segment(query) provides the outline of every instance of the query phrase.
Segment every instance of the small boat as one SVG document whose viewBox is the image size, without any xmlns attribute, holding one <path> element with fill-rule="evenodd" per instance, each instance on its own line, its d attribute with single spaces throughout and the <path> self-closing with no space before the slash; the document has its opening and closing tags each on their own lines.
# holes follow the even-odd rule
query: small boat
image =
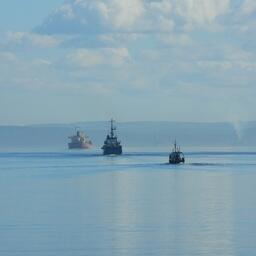
<svg viewBox="0 0 256 256">
<path fill-rule="evenodd" d="M 169 156 L 169 163 L 172 164 L 176 164 L 185 163 L 185 159 L 184 154 L 180 151 L 180 147 L 178 147 L 176 141 L 175 141 L 173 150 L 172 151 Z"/>
</svg>

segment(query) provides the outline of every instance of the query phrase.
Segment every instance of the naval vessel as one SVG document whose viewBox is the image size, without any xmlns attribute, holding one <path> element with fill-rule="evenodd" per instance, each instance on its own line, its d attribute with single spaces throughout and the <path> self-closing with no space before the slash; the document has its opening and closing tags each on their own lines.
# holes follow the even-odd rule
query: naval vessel
<svg viewBox="0 0 256 256">
<path fill-rule="evenodd" d="M 110 134 L 108 134 L 105 141 L 103 147 L 102 145 L 103 155 L 121 155 L 122 153 L 122 146 L 120 140 L 119 142 L 115 133 L 116 129 L 116 128 L 114 125 L 114 121 L 115 120 L 111 119 L 111 125 Z"/>
</svg>

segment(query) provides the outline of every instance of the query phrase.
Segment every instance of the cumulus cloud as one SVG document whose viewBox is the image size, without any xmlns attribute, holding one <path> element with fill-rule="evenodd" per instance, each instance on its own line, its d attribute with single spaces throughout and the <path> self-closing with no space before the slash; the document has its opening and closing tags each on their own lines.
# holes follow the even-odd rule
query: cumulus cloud
<svg viewBox="0 0 256 256">
<path fill-rule="evenodd" d="M 168 80 L 173 81 L 180 78 L 185 72 L 187 79 L 198 77 L 203 80 L 209 73 L 220 74 L 222 70 L 228 71 L 238 69 L 245 71 L 250 71 L 255 67 L 254 56 L 250 56 L 250 50 L 242 51 L 242 47 L 234 37 L 234 31 L 230 31 L 230 39 L 226 41 L 225 30 L 215 31 L 210 30 L 206 33 L 208 27 L 224 20 L 218 16 L 229 15 L 235 8 L 230 8 L 231 0 L 68 0 L 53 12 L 38 29 L 38 33 L 9 32 L 7 36 L 10 43 L 17 44 L 26 44 L 44 48 L 59 46 L 51 60 L 44 60 L 45 49 L 39 54 L 37 64 L 50 69 L 54 66 L 55 70 L 73 73 L 79 72 L 84 73 L 84 69 L 90 69 L 90 74 L 93 70 L 96 77 L 108 68 L 109 74 L 115 73 L 125 69 L 126 75 L 147 76 L 152 77 L 155 70 L 158 75 L 155 84 L 160 83 L 162 79 L 164 84 Z M 253 2 L 249 0 L 243 0 L 242 4 L 236 6 L 250 14 L 248 5 L 252 11 Z M 16 57 L 8 53 L 16 47 L 9 47 L 1 57 L 12 60 Z M 184 31 L 184 27 L 203 29 L 200 35 L 194 29 Z M 235 47 L 222 50 L 225 44 L 230 45 L 230 41 Z M 74 34 L 61 36 L 54 33 Z M 34 52 L 38 53 L 41 49 L 33 48 Z M 134 65 L 123 65 L 130 62 Z M 19 51 L 23 47 L 18 47 Z"/>
<path fill-rule="evenodd" d="M 188 27 L 207 25 L 212 23 L 220 16 L 229 13 L 230 0 L 68 0 L 58 8 L 45 20 L 43 24 L 35 29 L 36 32 L 50 34 L 59 33 L 70 34 L 81 33 L 124 32 L 147 32 L 151 31 L 160 32 L 164 32 L 171 31 L 174 27 L 184 23 Z"/>
<path fill-rule="evenodd" d="M 95 0 L 70 0 L 58 8 L 47 18 L 43 24 L 35 29 L 36 32 L 51 34 L 58 33 L 65 33 L 70 34 L 88 32 L 95 33 L 119 31 L 125 32 L 160 30 L 169 30 L 173 28 L 174 23 L 171 17 L 172 7 L 172 0 L 162 0 L 158 1 L 154 0 Z"/>
</svg>

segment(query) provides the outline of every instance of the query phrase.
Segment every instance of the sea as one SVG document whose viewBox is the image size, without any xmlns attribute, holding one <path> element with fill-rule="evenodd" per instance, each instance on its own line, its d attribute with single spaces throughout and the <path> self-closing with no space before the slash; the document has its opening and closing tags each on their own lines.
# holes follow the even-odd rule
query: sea
<svg viewBox="0 0 256 256">
<path fill-rule="evenodd" d="M 101 151 L 12 151 L 0 151 L 0 256 L 7 256 L 153 256 L 226 255 L 256 256 L 256 151 L 250 150 L 246 151 L 230 150 L 207 151 L 203 150 L 185 152 L 186 160 L 185 165 L 168 165 L 168 151 L 149 151 L 142 149 L 126 151 L 122 156 L 102 156 Z"/>
</svg>

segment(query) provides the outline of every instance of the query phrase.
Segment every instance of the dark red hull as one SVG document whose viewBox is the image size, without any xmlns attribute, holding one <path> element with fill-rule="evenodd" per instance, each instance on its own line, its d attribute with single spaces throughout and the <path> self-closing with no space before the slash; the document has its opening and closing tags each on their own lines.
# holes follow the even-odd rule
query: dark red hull
<svg viewBox="0 0 256 256">
<path fill-rule="evenodd" d="M 92 146 L 92 144 L 88 143 L 69 143 L 68 145 L 69 149 L 90 149 Z"/>
</svg>

